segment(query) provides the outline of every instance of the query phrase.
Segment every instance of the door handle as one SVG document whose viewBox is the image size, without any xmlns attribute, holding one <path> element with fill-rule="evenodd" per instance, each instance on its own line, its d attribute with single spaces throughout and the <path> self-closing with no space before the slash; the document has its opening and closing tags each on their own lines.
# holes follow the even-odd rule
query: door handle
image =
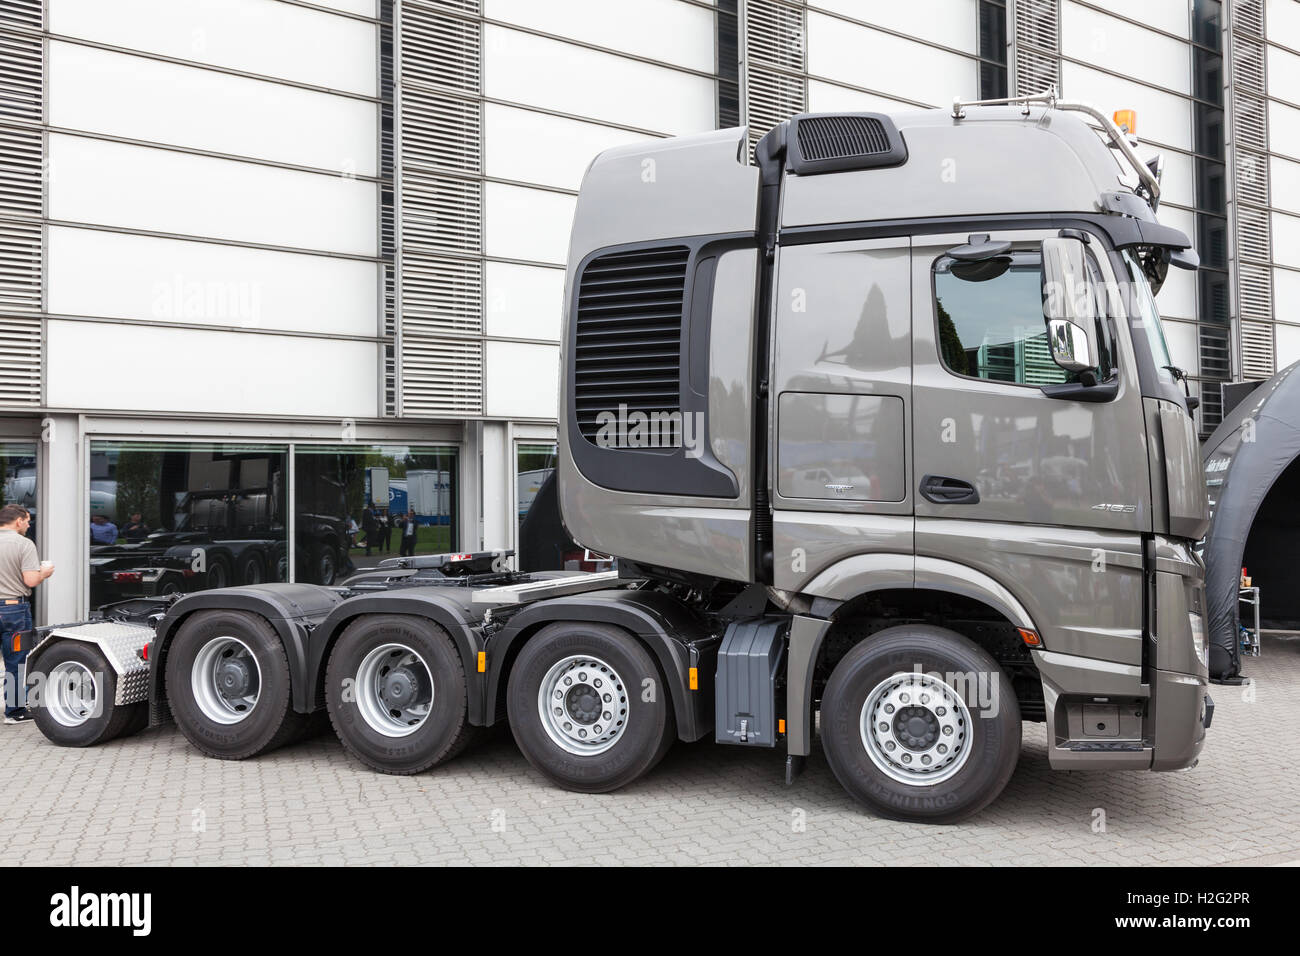
<svg viewBox="0 0 1300 956">
<path fill-rule="evenodd" d="M 945 476 L 925 475 L 921 481 L 919 492 L 928 501 L 938 504 L 974 504 L 979 502 L 979 491 L 970 483 L 960 479 Z"/>
</svg>

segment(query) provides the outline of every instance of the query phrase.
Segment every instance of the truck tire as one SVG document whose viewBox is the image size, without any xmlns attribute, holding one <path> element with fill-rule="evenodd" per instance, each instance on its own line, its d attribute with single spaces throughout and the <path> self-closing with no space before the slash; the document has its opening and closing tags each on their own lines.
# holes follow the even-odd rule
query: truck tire
<svg viewBox="0 0 1300 956">
<path fill-rule="evenodd" d="M 903 625 L 882 630 L 851 650 L 836 666 L 825 689 L 821 706 L 821 738 L 828 763 L 839 782 L 853 797 L 883 817 L 919 822 L 952 823 L 976 813 L 997 798 L 1009 780 L 1018 760 L 1021 741 L 1021 720 L 1015 693 L 1005 673 L 988 653 L 955 631 L 923 625 Z"/>
<path fill-rule="evenodd" d="M 475 738 L 477 729 L 469 725 L 466 675 L 459 653 L 445 629 L 417 616 L 391 615 L 366 615 L 349 624 L 332 649 L 327 666 L 325 687 L 328 716 L 344 748 L 365 765 L 384 773 L 406 775 L 419 773 L 458 755 Z"/>
<path fill-rule="evenodd" d="M 231 583 L 231 567 L 228 559 L 222 555 L 208 559 L 205 583 L 205 589 L 218 589 L 228 587 Z"/>
<path fill-rule="evenodd" d="M 531 764 L 550 780 L 567 790 L 600 794 L 618 789 L 643 776 L 661 760 L 677 735 L 668 689 L 651 655 L 637 640 L 620 628 L 596 623 L 559 622 L 543 628 L 524 645 L 510 673 L 507 697 L 509 721 L 517 745 Z"/>
<path fill-rule="evenodd" d="M 181 626 L 167 650 L 165 679 L 169 705 L 178 725 L 191 744 L 209 756 L 224 759 L 245 759 L 273 749 L 295 739 L 306 725 L 307 717 L 292 710 L 291 677 L 286 652 L 277 633 L 265 619 L 253 613 L 229 610 L 210 610 L 194 613 Z"/>
<path fill-rule="evenodd" d="M 119 706 L 114 704 L 118 676 L 97 646 L 80 641 L 61 640 L 41 652 L 40 671 L 45 677 L 40 689 L 40 696 L 33 706 L 35 723 L 45 737 L 59 746 L 86 747 L 106 742 L 125 733 L 144 707 L 147 716 L 147 704 L 142 702 Z"/>
<path fill-rule="evenodd" d="M 263 583 L 265 579 L 262 560 L 258 554 L 250 554 L 240 558 L 236 580 L 241 585 L 255 585 Z"/>
</svg>

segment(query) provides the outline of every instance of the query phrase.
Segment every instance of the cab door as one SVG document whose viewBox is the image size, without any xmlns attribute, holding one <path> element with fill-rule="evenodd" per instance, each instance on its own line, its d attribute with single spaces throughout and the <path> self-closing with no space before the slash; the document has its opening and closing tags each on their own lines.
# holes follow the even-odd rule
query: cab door
<svg viewBox="0 0 1300 956">
<path fill-rule="evenodd" d="M 913 253 L 913 411 L 915 531 L 918 587 L 945 562 L 984 572 L 1012 592 L 1029 610 L 1051 650 L 1133 664 L 1141 662 L 1142 534 L 1152 527 L 1146 432 L 1136 369 L 1118 292 L 1099 236 L 1086 235 L 1085 258 L 1098 364 L 1091 389 L 1052 360 L 1044 321 L 1041 240 L 1059 235 L 1058 230 L 991 232 L 985 243 L 1009 243 L 1003 255 L 967 262 L 950 254 L 970 247 L 973 237 L 967 233 L 916 238 Z"/>
</svg>

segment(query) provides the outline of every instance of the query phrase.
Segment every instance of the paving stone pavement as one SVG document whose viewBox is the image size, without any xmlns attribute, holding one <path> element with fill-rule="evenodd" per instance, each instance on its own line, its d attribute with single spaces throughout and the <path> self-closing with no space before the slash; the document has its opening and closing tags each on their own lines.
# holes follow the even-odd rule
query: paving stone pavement
<svg viewBox="0 0 1300 956">
<path fill-rule="evenodd" d="M 348 757 L 330 734 L 249 761 L 229 762 L 203 758 L 170 726 L 85 751 L 50 745 L 32 725 L 0 726 L 0 750 L 8 776 L 9 807 L 0 823 L 6 865 L 488 864 L 977 864 L 1198 865 L 1300 862 L 1300 753 L 1284 740 L 1300 719 L 1300 639 L 1265 639 L 1264 656 L 1246 661 L 1255 699 L 1238 687 L 1214 687 L 1217 713 L 1198 768 L 1184 773 L 1053 773 L 1048 769 L 1044 725 L 1027 723 L 1019 767 L 1002 797 L 975 819 L 955 826 L 926 826 L 881 820 L 860 809 L 840 788 L 819 752 L 793 787 L 784 786 L 781 755 L 709 744 L 677 745 L 651 775 L 618 793 L 594 796 L 556 790 L 528 766 L 505 729 L 451 763 L 415 778 L 375 774 Z M 1093 832 L 1098 808 L 1105 813 L 1105 832 Z M 26 820 L 13 815 L 17 805 L 32 808 Z"/>
</svg>

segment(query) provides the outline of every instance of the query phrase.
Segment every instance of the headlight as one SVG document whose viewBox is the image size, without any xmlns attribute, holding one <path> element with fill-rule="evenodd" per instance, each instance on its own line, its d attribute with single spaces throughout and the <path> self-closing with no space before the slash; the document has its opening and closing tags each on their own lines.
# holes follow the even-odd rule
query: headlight
<svg viewBox="0 0 1300 956">
<path fill-rule="evenodd" d="M 1188 614 L 1194 649 L 1200 664 L 1204 667 L 1208 667 L 1208 649 L 1206 639 L 1203 615 L 1197 612 L 1189 612 Z"/>
</svg>

